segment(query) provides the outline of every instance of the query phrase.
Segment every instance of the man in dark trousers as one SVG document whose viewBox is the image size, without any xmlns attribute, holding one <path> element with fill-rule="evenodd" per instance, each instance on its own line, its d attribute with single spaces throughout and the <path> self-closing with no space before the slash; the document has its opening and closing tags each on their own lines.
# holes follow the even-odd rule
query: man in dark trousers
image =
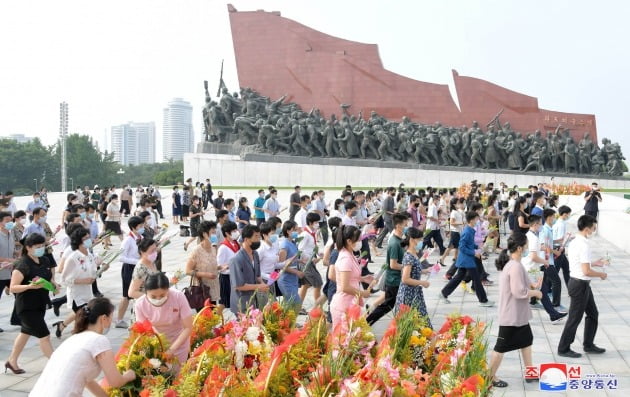
<svg viewBox="0 0 630 397">
<path fill-rule="evenodd" d="M 597 220 L 589 215 L 583 215 L 578 220 L 578 232 L 575 238 L 571 243 L 568 254 L 571 276 L 568 287 L 568 292 L 571 299 L 570 303 L 568 319 L 563 330 L 558 347 L 558 355 L 563 357 L 578 358 L 583 354 L 571 350 L 571 345 L 574 341 L 576 332 L 584 314 L 586 314 L 584 329 L 584 335 L 582 340 L 584 353 L 601 354 L 606 350 L 595 345 L 594 340 L 598 326 L 598 311 L 590 285 L 591 278 L 599 278 L 604 281 L 607 277 L 607 272 L 593 270 L 592 266 L 601 267 L 609 263 L 603 259 L 592 261 L 589 239 L 597 229 Z"/>
<path fill-rule="evenodd" d="M 290 213 L 289 220 L 294 221 L 295 216 L 300 209 L 301 207 L 301 187 L 299 186 L 295 186 L 295 191 L 291 194 L 289 207 L 290 207 Z"/>
<path fill-rule="evenodd" d="M 393 216 L 395 209 L 395 202 L 394 197 L 396 193 L 396 189 L 394 187 L 390 187 L 386 189 L 386 196 L 383 202 L 383 207 L 382 209 L 383 213 L 382 217 L 384 222 L 384 227 L 381 231 L 377 238 L 375 243 L 378 248 L 382 248 L 382 244 L 385 238 L 388 233 L 392 232 L 394 226 L 392 222 Z"/>
<path fill-rule="evenodd" d="M 209 203 L 212 203 L 213 198 L 212 184 L 211 186 L 210 180 L 211 179 L 207 178 L 203 187 L 203 205 L 204 209 L 207 209 Z"/>
<path fill-rule="evenodd" d="M 370 313 L 366 319 L 369 325 L 376 323 L 379 319 L 392 310 L 395 304 L 401 280 L 402 261 L 405 251 L 401 245 L 404 228 L 408 221 L 408 215 L 405 213 L 397 213 L 392 216 L 393 227 L 393 231 L 388 244 L 386 256 L 386 262 L 389 266 L 384 274 L 385 280 L 384 286 L 385 296 L 385 300 Z"/>
<path fill-rule="evenodd" d="M 602 197 L 596 182 L 593 181 L 591 191 L 585 193 L 584 199 L 585 201 L 585 207 L 584 205 L 585 214 L 597 218 L 598 214 L 598 203 L 602 201 Z"/>
</svg>

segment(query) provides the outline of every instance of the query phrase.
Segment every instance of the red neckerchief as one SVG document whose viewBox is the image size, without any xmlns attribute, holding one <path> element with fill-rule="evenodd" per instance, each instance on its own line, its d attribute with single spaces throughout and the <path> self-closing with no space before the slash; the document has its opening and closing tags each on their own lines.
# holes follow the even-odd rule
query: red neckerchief
<svg viewBox="0 0 630 397">
<path fill-rule="evenodd" d="M 315 231 L 312 231 L 312 233 L 308 227 L 307 226 L 304 230 L 313 237 L 313 238 L 315 245 L 317 244 L 317 240 Z"/>
<path fill-rule="evenodd" d="M 237 253 L 240 248 L 240 247 L 237 241 L 230 242 L 226 239 L 224 239 L 221 243 L 221 245 L 225 245 L 227 247 L 235 253 Z"/>
</svg>

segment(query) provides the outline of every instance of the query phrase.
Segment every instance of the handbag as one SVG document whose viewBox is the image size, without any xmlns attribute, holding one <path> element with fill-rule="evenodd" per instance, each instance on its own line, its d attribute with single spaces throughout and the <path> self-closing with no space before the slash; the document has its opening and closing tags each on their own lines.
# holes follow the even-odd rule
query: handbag
<svg viewBox="0 0 630 397">
<path fill-rule="evenodd" d="M 183 291 L 188 302 L 191 308 L 194 309 L 199 310 L 204 307 L 204 304 L 207 299 L 211 299 L 209 287 L 203 284 L 200 279 L 195 276 L 196 272 L 193 272 L 189 286 L 184 288 Z M 199 285 L 193 285 L 193 279 L 197 279 Z"/>
</svg>

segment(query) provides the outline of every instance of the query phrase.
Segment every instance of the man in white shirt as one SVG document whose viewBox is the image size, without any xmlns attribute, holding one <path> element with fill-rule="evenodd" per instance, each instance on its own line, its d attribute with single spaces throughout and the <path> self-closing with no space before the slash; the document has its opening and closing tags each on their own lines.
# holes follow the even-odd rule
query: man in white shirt
<svg viewBox="0 0 630 397">
<path fill-rule="evenodd" d="M 299 260 L 304 269 L 303 271 L 305 275 L 302 281 L 302 285 L 299 291 L 301 302 L 304 302 L 306 294 L 309 288 L 313 287 L 314 291 L 313 296 L 317 302 L 321 294 L 321 289 L 323 282 L 321 275 L 315 266 L 321 259 L 317 254 L 317 234 L 320 218 L 318 214 L 311 212 L 306 215 L 306 224 L 303 230 L 300 234 L 301 239 L 298 245 L 298 250 L 302 253 Z M 299 211 L 296 216 L 296 220 L 298 219 Z"/>
<path fill-rule="evenodd" d="M 571 299 L 569 310 L 569 316 L 561 337 L 558 347 L 558 355 L 563 357 L 578 358 L 582 355 L 570 349 L 570 345 L 574 342 L 576 332 L 584 314 L 586 314 L 583 342 L 584 353 L 601 354 L 606 350 L 595 345 L 594 340 L 598 326 L 598 312 L 590 285 L 591 278 L 598 277 L 604 281 L 608 275 L 602 271 L 594 271 L 592 266 L 601 267 L 608 264 L 606 260 L 602 259 L 592 262 L 590 245 L 588 240 L 595 232 L 597 228 L 597 220 L 589 215 L 583 215 L 578 220 L 578 232 L 570 247 L 568 254 L 571 276 L 568 287 L 568 292 Z"/>
<path fill-rule="evenodd" d="M 129 299 L 128 292 L 135 266 L 140 258 L 138 250 L 138 243 L 142 238 L 144 231 L 144 219 L 137 216 L 132 216 L 128 221 L 128 225 L 130 230 L 129 234 L 125 237 L 121 245 L 120 261 L 122 264 L 121 276 L 122 280 L 122 298 L 119 303 L 118 316 L 115 326 L 117 328 L 128 328 L 129 325 L 124 321 L 124 316 L 127 310 L 129 303 Z"/>
<path fill-rule="evenodd" d="M 542 244 L 538 235 L 542 226 L 542 220 L 540 216 L 536 215 L 531 215 L 528 220 L 530 227 L 526 235 L 528 240 L 528 255 L 522 259 L 522 264 L 528 271 L 534 268 L 547 269 L 550 265 L 549 260 L 545 258 L 545 253 L 542 249 Z M 542 299 L 541 297 L 542 306 L 548 314 L 552 323 L 557 324 L 567 315 L 566 312 L 560 313 L 553 305 L 547 293 L 548 289 L 542 289 Z M 541 309 L 541 304 L 536 302 L 536 298 L 532 298 L 531 303 L 531 307 L 535 309 Z"/>
<path fill-rule="evenodd" d="M 440 256 L 442 256 L 446 250 L 443 244 L 443 239 L 440 230 L 440 223 L 439 219 L 438 210 L 439 196 L 434 194 L 433 200 L 429 205 L 427 212 L 427 218 L 426 229 L 431 230 L 425 237 L 423 241 L 422 250 L 427 246 L 433 247 L 432 239 L 437 245 L 440 251 Z"/>
<path fill-rule="evenodd" d="M 345 213 L 342 218 L 342 224 L 348 226 L 353 226 L 357 227 L 357 222 L 355 218 L 355 217 L 357 210 L 357 203 L 353 201 L 352 201 L 345 203 L 344 207 L 345 209 Z"/>
<path fill-rule="evenodd" d="M 566 223 L 571 214 L 571 208 L 565 205 L 558 207 L 559 217 L 553 225 L 552 230 L 553 233 L 554 247 L 558 248 L 561 252 L 558 256 L 554 258 L 554 264 L 558 272 L 562 271 L 565 284 L 568 287 L 570 276 L 570 270 L 568 261 L 565 254 L 566 248 L 571 239 L 571 235 L 567 233 L 567 228 Z"/>
<path fill-rule="evenodd" d="M 277 200 L 277 189 L 271 189 L 269 198 L 264 202 L 262 208 L 265 217 L 265 221 L 267 221 L 272 217 L 278 216 L 280 212 L 280 204 Z"/>
<path fill-rule="evenodd" d="M 305 229 L 307 225 L 307 221 L 306 219 L 308 212 L 307 208 L 310 203 L 310 198 L 307 194 L 300 197 L 300 208 L 295 215 L 295 221 L 298 227 L 299 232 L 301 232 Z"/>
</svg>

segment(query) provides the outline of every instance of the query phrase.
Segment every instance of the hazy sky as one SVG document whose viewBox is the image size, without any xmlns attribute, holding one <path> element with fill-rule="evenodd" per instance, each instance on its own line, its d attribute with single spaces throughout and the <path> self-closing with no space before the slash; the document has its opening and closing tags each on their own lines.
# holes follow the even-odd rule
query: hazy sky
<svg viewBox="0 0 630 397">
<path fill-rule="evenodd" d="M 3 1 L 0 8 L 0 136 L 15 133 L 41 137 L 46 144 L 53 144 L 58 133 L 59 101 L 69 102 L 70 132 L 88 133 L 101 143 L 110 126 L 131 121 L 156 121 L 158 152 L 156 158 L 161 158 L 162 109 L 172 97 L 182 97 L 193 104 L 196 139 L 201 140 L 201 106 L 204 100 L 203 80 L 209 80 L 212 93 L 216 90 L 221 59 L 225 59 L 224 79 L 232 92 L 238 87 L 226 2 L 205 0 L 45 1 Z M 630 157 L 630 142 L 627 104 L 630 96 L 630 22 L 630 2 L 620 1 L 595 2 L 591 1 L 330 1 L 232 1 L 237 10 L 279 10 L 283 16 L 332 35 L 361 42 L 378 43 L 382 61 L 387 69 L 418 80 L 452 85 L 451 69 L 456 69 L 461 75 L 478 77 L 539 99 L 539 106 L 552 110 L 596 114 L 599 137 L 606 136 L 621 143 L 625 155 Z"/>
</svg>

